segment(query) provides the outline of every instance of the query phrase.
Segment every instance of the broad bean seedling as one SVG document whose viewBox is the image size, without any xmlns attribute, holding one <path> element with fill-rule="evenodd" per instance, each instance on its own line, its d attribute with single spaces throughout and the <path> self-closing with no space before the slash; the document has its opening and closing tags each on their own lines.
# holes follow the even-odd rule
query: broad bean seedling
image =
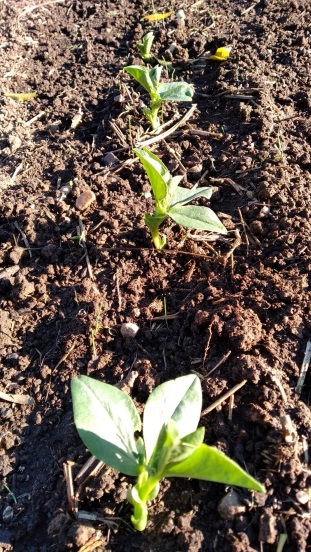
<svg viewBox="0 0 311 552">
<path fill-rule="evenodd" d="M 134 65 L 123 68 L 128 73 L 149 93 L 150 99 L 150 107 L 143 107 L 143 112 L 151 124 L 152 129 L 157 129 L 160 125 L 160 121 L 158 115 L 159 110 L 165 101 L 182 102 L 191 102 L 193 94 L 193 86 L 185 82 L 178 82 L 160 83 L 161 73 L 163 68 L 158 65 L 151 69 L 137 65 Z"/>
<path fill-rule="evenodd" d="M 144 220 L 151 233 L 153 242 L 157 249 L 162 249 L 166 243 L 166 237 L 159 234 L 159 226 L 169 217 L 178 224 L 184 227 L 192 229 L 199 229 L 224 234 L 228 232 L 217 216 L 211 209 L 204 206 L 188 206 L 187 204 L 196 199 L 202 197 L 209 199 L 212 194 L 212 187 L 202 187 L 194 190 L 185 188 L 179 186 L 182 176 L 172 176 L 166 167 L 158 157 L 145 148 L 133 150 L 143 165 L 149 179 L 155 201 L 154 213 L 145 215 Z"/>
<path fill-rule="evenodd" d="M 133 507 L 132 523 L 137 530 L 141 531 L 146 528 L 148 517 L 148 501 L 154 499 L 159 491 L 159 483 L 163 478 L 172 477 L 194 478 L 244 487 L 264 492 L 264 487 L 228 457 L 216 449 L 203 443 L 204 435 L 204 427 L 197 428 L 199 422 L 202 404 L 202 392 L 199 378 L 195 375 L 189 374 L 159 385 L 151 394 L 146 403 L 143 416 L 143 437 L 136 438 L 135 433 L 141 431 L 141 420 L 133 401 L 128 395 L 113 386 L 85 376 L 74 378 L 71 384 L 75 425 L 82 440 L 91 453 L 112 468 L 126 475 L 137 477 L 136 484 L 129 489 L 127 499 Z"/>
</svg>

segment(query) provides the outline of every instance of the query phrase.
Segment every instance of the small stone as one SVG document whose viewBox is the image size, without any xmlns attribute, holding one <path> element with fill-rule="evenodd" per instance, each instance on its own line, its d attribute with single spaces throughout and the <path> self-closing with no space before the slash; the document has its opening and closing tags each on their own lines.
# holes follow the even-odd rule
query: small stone
<svg viewBox="0 0 311 552">
<path fill-rule="evenodd" d="M 13 508 L 10 506 L 6 506 L 3 512 L 2 516 L 3 522 L 8 522 L 12 520 L 14 515 Z"/>
<path fill-rule="evenodd" d="M 112 153 L 114 152 L 109 152 L 103 156 L 103 164 L 106 166 L 108 166 L 116 164 L 120 162 L 118 158 Z"/>
<path fill-rule="evenodd" d="M 180 9 L 175 12 L 175 18 L 178 19 L 185 20 L 186 18 L 185 13 L 183 9 Z"/>
<path fill-rule="evenodd" d="M 125 97 L 121 94 L 117 95 L 113 98 L 116 103 L 123 103 L 125 101 Z"/>
<path fill-rule="evenodd" d="M 10 135 L 8 139 L 10 145 L 11 153 L 15 153 L 21 146 L 22 145 L 22 141 L 19 136 L 15 135 Z"/>
<path fill-rule="evenodd" d="M 134 323 L 123 323 L 121 327 L 121 333 L 124 338 L 134 338 L 139 330 L 139 326 Z"/>
<path fill-rule="evenodd" d="M 310 499 L 309 494 L 302 490 L 296 493 L 296 498 L 299 503 L 304 505 L 308 503 Z"/>
<path fill-rule="evenodd" d="M 241 503 L 239 496 L 236 492 L 231 491 L 223 497 L 218 504 L 217 509 L 220 516 L 225 520 L 233 520 L 235 516 L 245 513 L 246 509 L 245 505 Z"/>
<path fill-rule="evenodd" d="M 89 189 L 88 189 L 83 192 L 79 196 L 76 201 L 76 208 L 81 211 L 83 211 L 87 209 L 96 198 L 95 194 Z"/>
<path fill-rule="evenodd" d="M 202 163 L 198 163 L 198 164 L 192 166 L 188 168 L 188 172 L 191 173 L 196 174 L 201 173 L 203 168 L 203 164 Z"/>
</svg>

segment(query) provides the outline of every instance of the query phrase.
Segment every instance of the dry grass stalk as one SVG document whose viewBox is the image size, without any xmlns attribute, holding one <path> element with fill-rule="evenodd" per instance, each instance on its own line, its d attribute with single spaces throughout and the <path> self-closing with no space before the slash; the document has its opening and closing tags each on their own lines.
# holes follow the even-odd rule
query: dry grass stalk
<svg viewBox="0 0 311 552">
<path fill-rule="evenodd" d="M 238 384 L 218 399 L 208 407 L 202 411 L 201 416 L 201 417 L 206 415 L 209 413 L 231 396 L 234 394 L 247 383 L 247 380 L 244 380 Z"/>
<path fill-rule="evenodd" d="M 300 374 L 299 377 L 296 388 L 296 392 L 300 397 L 304 383 L 309 366 L 311 358 L 311 340 L 309 340 L 307 344 L 305 354 L 301 368 Z"/>
</svg>

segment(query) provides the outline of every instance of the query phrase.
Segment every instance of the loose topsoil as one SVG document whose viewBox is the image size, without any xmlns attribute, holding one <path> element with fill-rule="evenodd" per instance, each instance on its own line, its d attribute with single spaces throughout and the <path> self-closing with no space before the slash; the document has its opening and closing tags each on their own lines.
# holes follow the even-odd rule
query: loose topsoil
<svg viewBox="0 0 311 552">
<path fill-rule="evenodd" d="M 155 2 L 156 12 L 184 10 L 185 20 L 172 17 L 151 24 L 140 19 L 153 11 L 148 0 L 98 0 L 37 2 L 33 0 L 1 1 L 1 88 L 6 93 L 38 92 L 34 99 L 22 102 L 1 95 L 1 203 L 0 208 L 1 392 L 29 396 L 33 405 L 0 400 L 1 432 L 0 549 L 21 552 L 85 550 L 204 551 L 275 551 L 281 535 L 285 535 L 285 552 L 311 550 L 310 483 L 310 370 L 301 389 L 296 388 L 310 334 L 308 279 L 310 263 L 311 92 L 310 85 L 311 39 L 308 0 L 246 0 Z M 138 534 L 130 524 L 131 509 L 125 500 L 127 488 L 134 481 L 104 466 L 85 480 L 79 491 L 78 516 L 69 509 L 63 464 L 71 461 L 74 478 L 90 457 L 73 426 L 70 379 L 77 374 L 86 374 L 124 389 L 141 409 L 154 386 L 194 370 L 202 379 L 204 409 L 240 382 L 246 381 L 230 404 L 226 400 L 200 420 L 206 428 L 205 442 L 225 452 L 265 485 L 266 495 L 201 481 L 176 479 L 164 481 L 157 499 L 150 504 L 150 519 L 146 531 Z M 206 185 L 213 186 L 211 205 L 229 231 L 225 237 L 184 230 L 169 221 L 162 226 L 169 246 L 162 252 L 154 250 L 142 216 L 153 209 L 146 175 L 129 147 L 149 137 L 150 129 L 140 110 L 145 93 L 121 68 L 140 62 L 135 45 L 150 28 L 155 31 L 154 55 L 172 64 L 163 71 L 164 78 L 186 80 L 195 86 L 192 116 L 172 134 L 151 146 L 175 175 L 183 174 L 183 186 Z M 189 111 L 190 104 L 169 104 L 163 108 L 163 122 L 176 123 Z M 86 210 L 77 210 L 76 199 L 88 188 L 97 198 Z M 221 63 L 207 59 L 219 46 L 233 46 L 228 60 Z M 123 338 L 119 332 L 123 322 L 134 322 L 140 327 L 136 338 Z"/>
</svg>

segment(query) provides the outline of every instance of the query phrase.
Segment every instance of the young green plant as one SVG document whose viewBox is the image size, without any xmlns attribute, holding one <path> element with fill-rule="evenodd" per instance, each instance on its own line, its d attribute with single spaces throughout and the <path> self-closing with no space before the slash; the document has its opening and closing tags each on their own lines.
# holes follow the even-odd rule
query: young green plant
<svg viewBox="0 0 311 552">
<path fill-rule="evenodd" d="M 141 419 L 131 397 L 113 386 L 85 376 L 80 376 L 72 380 L 71 385 L 75 425 L 82 440 L 92 454 L 112 468 L 126 475 L 137 478 L 135 485 L 129 489 L 127 499 L 134 509 L 131 520 L 135 528 L 140 531 L 146 528 L 148 516 L 148 501 L 153 499 L 158 495 L 160 481 L 167 477 L 176 477 L 193 478 L 239 486 L 264 492 L 263 486 L 241 468 L 235 462 L 218 450 L 203 443 L 204 435 L 204 427 L 197 428 L 200 418 L 202 403 L 202 392 L 199 378 L 195 375 L 189 374 L 159 385 L 151 394 L 146 403 L 143 416 L 143 436 L 135 437 L 136 432 L 141 432 Z"/>
<path fill-rule="evenodd" d="M 228 232 L 217 216 L 211 209 L 204 206 L 186 205 L 196 199 L 202 197 L 210 199 L 212 192 L 212 187 L 203 187 L 192 190 L 179 186 L 182 176 L 172 176 L 166 167 L 158 157 L 145 148 L 133 150 L 141 162 L 148 176 L 152 190 L 155 202 L 154 212 L 151 214 L 146 214 L 144 220 L 151 233 L 153 242 L 157 249 L 162 249 L 166 243 L 166 236 L 160 235 L 159 230 L 160 225 L 169 217 L 175 222 L 180 225 L 187 228 L 204 230 L 224 234 Z"/>
<path fill-rule="evenodd" d="M 153 42 L 155 37 L 153 31 L 149 31 L 142 37 L 141 42 L 142 43 L 136 43 L 136 46 L 139 52 L 141 57 L 146 63 L 150 62 L 153 58 L 153 55 L 151 54 L 151 50 Z"/>
<path fill-rule="evenodd" d="M 143 112 L 151 124 L 152 129 L 156 129 L 160 126 L 160 122 L 158 114 L 163 102 L 169 101 L 178 102 L 191 102 L 193 95 L 193 86 L 183 81 L 178 82 L 160 83 L 162 67 L 158 65 L 151 69 L 137 65 L 133 65 L 123 68 L 128 73 L 149 93 L 150 99 L 150 103 L 149 107 L 144 107 Z"/>
</svg>

